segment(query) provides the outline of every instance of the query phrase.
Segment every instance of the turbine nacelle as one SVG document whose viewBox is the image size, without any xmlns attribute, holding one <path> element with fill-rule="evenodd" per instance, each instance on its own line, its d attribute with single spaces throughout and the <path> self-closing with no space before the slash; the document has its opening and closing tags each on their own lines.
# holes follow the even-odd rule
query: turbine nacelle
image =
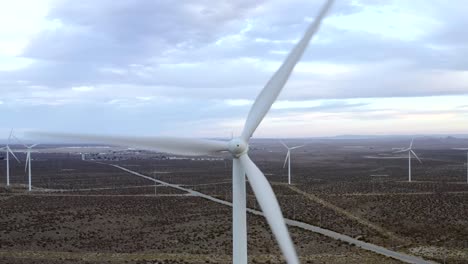
<svg viewBox="0 0 468 264">
<path fill-rule="evenodd" d="M 237 158 L 244 154 L 248 152 L 249 148 L 249 146 L 247 142 L 241 138 L 235 138 L 231 140 L 230 140 L 228 145 L 228 149 L 229 151 L 233 156 Z"/>
</svg>

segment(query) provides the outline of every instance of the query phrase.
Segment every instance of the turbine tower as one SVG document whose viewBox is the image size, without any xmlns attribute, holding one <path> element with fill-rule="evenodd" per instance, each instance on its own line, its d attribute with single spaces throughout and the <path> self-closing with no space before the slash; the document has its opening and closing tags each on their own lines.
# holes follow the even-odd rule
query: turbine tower
<svg viewBox="0 0 468 264">
<path fill-rule="evenodd" d="M 232 203 L 233 211 L 233 263 L 240 264 L 247 264 L 247 232 L 246 209 L 246 175 L 264 215 L 278 243 L 286 262 L 290 264 L 295 264 L 299 263 L 295 249 L 284 220 L 279 204 L 271 187 L 266 177 L 248 156 L 249 146 L 249 141 L 283 88 L 295 66 L 302 56 L 312 37 L 318 30 L 321 22 L 333 4 L 333 0 L 327 0 L 317 17 L 307 29 L 304 35 L 289 54 L 284 62 L 267 83 L 256 99 L 247 117 L 241 136 L 227 141 L 186 138 L 162 137 L 139 138 L 131 137 L 96 135 L 81 135 L 77 134 L 36 132 L 32 134 L 38 136 L 79 140 L 84 141 L 129 146 L 182 155 L 219 155 L 226 152 L 231 154 L 233 159 L 233 170 L 232 174 L 233 192 Z"/>
<path fill-rule="evenodd" d="M 35 144 L 33 145 L 29 145 L 31 146 L 24 145 L 27 149 L 26 163 L 25 166 L 25 173 L 27 170 L 28 174 L 28 190 L 31 191 L 32 189 L 32 184 L 31 167 L 31 149 L 34 147 L 38 145 L 39 144 Z"/>
<path fill-rule="evenodd" d="M 468 185 L 468 148 L 454 148 L 452 149 L 458 150 L 462 150 L 467 151 L 467 160 L 466 164 L 467 170 L 467 178 L 466 180 Z"/>
<path fill-rule="evenodd" d="M 422 165 L 422 161 L 420 159 L 412 149 L 414 139 L 412 139 L 410 144 L 408 148 L 399 150 L 393 153 L 399 153 L 408 152 L 408 166 L 409 164 L 408 171 L 408 182 L 410 182 L 412 181 L 411 174 L 411 162 L 412 154 Z"/>
<path fill-rule="evenodd" d="M 287 149 L 287 153 L 283 166 L 284 169 L 286 165 L 286 161 L 288 164 L 288 183 L 290 186 L 291 182 L 291 150 L 297 149 L 305 146 L 306 145 L 302 145 L 293 147 L 289 147 L 282 141 L 279 142 Z"/>
<path fill-rule="evenodd" d="M 4 147 L 0 148 L 1 150 L 5 150 L 6 156 L 6 185 L 9 186 L 10 186 L 10 173 L 9 158 L 9 154 L 10 154 L 16 159 L 19 164 L 20 162 L 19 160 L 11 149 L 9 145 L 11 140 L 13 130 L 12 129 L 8 138 L 7 145 Z"/>
</svg>

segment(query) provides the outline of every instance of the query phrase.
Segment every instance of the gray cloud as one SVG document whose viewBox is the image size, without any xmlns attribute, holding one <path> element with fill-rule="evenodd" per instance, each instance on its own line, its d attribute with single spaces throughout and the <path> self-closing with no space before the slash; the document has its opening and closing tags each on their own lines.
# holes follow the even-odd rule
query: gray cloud
<svg viewBox="0 0 468 264">
<path fill-rule="evenodd" d="M 31 93 L 30 86 L 44 86 L 50 89 L 59 88 L 65 91 L 77 86 L 93 86 L 98 92 L 83 98 L 91 101 L 106 98 L 103 94 L 119 94 L 119 101 L 134 95 L 216 99 L 252 99 L 272 74 L 272 70 L 268 63 L 281 61 L 296 39 L 301 35 L 307 24 L 305 18 L 313 17 L 322 1 L 218 1 L 214 3 L 208 0 L 171 2 L 167 1 L 77 1 L 65 0 L 58 3 L 50 12 L 49 19 L 59 21 L 62 26 L 39 33 L 30 43 L 23 56 L 36 59 L 35 63 L 26 68 L 11 72 L 0 72 L 1 81 L 11 89 L 2 88 L 6 97 L 19 97 L 25 102 L 36 100 L 51 100 L 46 96 L 36 95 L 32 98 L 27 98 Z M 311 45 L 303 61 L 338 64 L 355 69 L 349 72 L 326 75 L 315 72 L 295 72 L 282 95 L 282 99 L 299 100 L 323 98 L 387 97 L 404 96 L 425 96 L 449 94 L 466 94 L 468 90 L 463 74 L 453 70 L 463 70 L 467 67 L 465 38 L 467 34 L 463 34 L 465 17 L 458 5 L 434 0 L 434 7 L 424 1 L 406 2 L 405 6 L 416 12 L 429 12 L 441 25 L 432 33 L 419 40 L 405 41 L 355 30 L 351 31 L 336 28 L 327 22 Z M 351 1 L 338 1 L 331 15 L 338 16 L 358 13 L 370 6 L 384 7 L 389 1 Z M 433 48 L 444 44 L 445 49 Z"/>
<path fill-rule="evenodd" d="M 154 56 L 159 56 L 172 47 L 191 49 L 212 41 L 219 37 L 224 31 L 235 29 L 235 25 L 229 24 L 244 18 L 252 10 L 259 6 L 264 1 L 180 1 L 176 3 L 167 0 L 157 1 L 146 0 L 142 1 L 117 1 L 105 0 L 103 1 L 62 1 L 52 9 L 49 15 L 49 19 L 59 21 L 62 26 L 54 30 L 48 30 L 41 33 L 31 42 L 24 55 L 28 57 L 56 61 L 79 60 L 98 62 L 109 64 L 125 62 L 130 63 L 139 63 Z"/>
<path fill-rule="evenodd" d="M 285 108 L 273 108 L 272 111 L 274 113 L 289 112 L 287 113 L 302 112 L 312 112 L 316 113 L 325 112 L 329 113 L 338 112 L 347 112 L 364 111 L 368 110 L 362 110 L 361 107 L 369 105 L 366 103 L 354 103 L 343 101 L 337 101 L 333 100 L 331 101 L 327 101 L 321 102 L 317 105 L 312 105 L 312 101 L 310 106 L 291 107 Z"/>
</svg>

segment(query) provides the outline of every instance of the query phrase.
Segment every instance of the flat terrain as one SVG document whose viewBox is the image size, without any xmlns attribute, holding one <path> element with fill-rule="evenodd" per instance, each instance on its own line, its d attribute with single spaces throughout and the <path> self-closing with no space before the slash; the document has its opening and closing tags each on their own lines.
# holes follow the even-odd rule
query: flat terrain
<svg viewBox="0 0 468 264">
<path fill-rule="evenodd" d="M 23 184 L 27 183 L 23 165 L 12 161 L 12 188 L 0 187 L 0 263 L 231 263 L 231 209 L 175 189 L 159 185 L 108 165 L 116 164 L 158 179 L 183 186 L 227 201 L 231 199 L 231 163 L 228 156 L 215 160 L 178 158 L 156 153 L 128 151 L 124 149 L 104 149 L 88 154 L 95 161 L 82 161 L 76 150 L 61 147 L 55 152 L 53 146 L 47 146 L 33 155 L 33 193 L 27 193 Z M 446 263 L 468 263 L 468 185 L 466 181 L 466 153 L 450 148 L 468 146 L 468 140 L 424 138 L 415 140 L 414 150 L 421 157 L 423 164 L 413 160 L 413 183 L 407 183 L 407 156 L 391 153 L 393 147 L 406 147 L 409 140 L 297 140 L 285 141 L 291 145 L 309 143 L 306 147 L 292 151 L 292 186 L 287 186 L 287 170 L 282 168 L 286 150 L 275 140 L 256 140 L 251 148 L 251 157 L 268 177 L 280 202 L 285 217 L 325 228 L 395 250 Z M 289 228 L 303 263 L 399 263 L 393 260 L 305 230 Z M 249 215 L 249 258 L 252 263 L 283 263 L 278 248 L 263 217 Z M 250 189 L 248 203 L 250 208 L 260 209 Z M 5 184 L 5 162 L 0 163 L 0 182 Z M 20 159 L 24 161 L 24 154 L 17 152 Z"/>
</svg>

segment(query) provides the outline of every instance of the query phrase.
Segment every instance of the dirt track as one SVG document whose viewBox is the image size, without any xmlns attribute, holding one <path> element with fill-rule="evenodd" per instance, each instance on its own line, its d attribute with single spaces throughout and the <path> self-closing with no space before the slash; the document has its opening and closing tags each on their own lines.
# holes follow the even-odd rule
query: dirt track
<svg viewBox="0 0 468 264">
<path fill-rule="evenodd" d="M 403 244 L 409 243 L 405 239 L 400 237 L 393 233 L 367 220 L 360 216 L 351 213 L 331 203 L 312 194 L 303 191 L 293 186 L 289 185 L 288 186 L 290 189 L 304 196 L 308 199 L 312 201 L 322 205 L 333 210 L 338 213 L 345 216 L 350 219 L 355 220 L 360 223 L 378 232 L 382 235 L 389 238 L 397 241 Z"/>
</svg>

